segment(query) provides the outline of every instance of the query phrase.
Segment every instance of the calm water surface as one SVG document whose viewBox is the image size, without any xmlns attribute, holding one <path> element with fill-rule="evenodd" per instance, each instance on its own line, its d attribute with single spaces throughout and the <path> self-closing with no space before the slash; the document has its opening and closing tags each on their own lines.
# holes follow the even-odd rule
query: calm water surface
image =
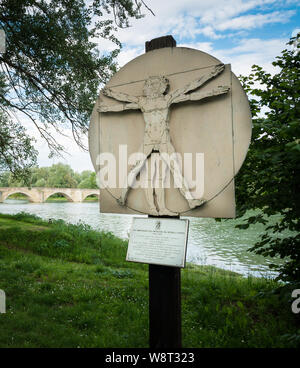
<svg viewBox="0 0 300 368">
<path fill-rule="evenodd" d="M 269 271 L 268 263 L 275 261 L 246 251 L 259 239 L 259 235 L 264 231 L 264 226 L 260 224 L 251 227 L 245 230 L 234 229 L 235 224 L 240 223 L 241 220 L 231 220 L 216 222 L 214 219 L 190 218 L 190 227 L 187 252 L 187 261 L 201 265 L 211 265 L 240 273 L 246 276 L 250 274 L 254 276 L 274 277 L 276 274 Z M 53 218 L 58 219 L 62 219 L 71 223 L 76 223 L 80 221 L 88 224 L 98 230 L 109 231 L 121 238 L 128 239 L 128 235 L 132 219 L 132 215 L 123 215 L 99 214 L 99 206 L 98 202 L 76 203 L 63 202 L 59 203 L 29 203 L 26 201 L 8 199 L 4 203 L 0 203 L 0 213 L 14 214 L 21 211 L 32 213 L 45 219 Z"/>
</svg>

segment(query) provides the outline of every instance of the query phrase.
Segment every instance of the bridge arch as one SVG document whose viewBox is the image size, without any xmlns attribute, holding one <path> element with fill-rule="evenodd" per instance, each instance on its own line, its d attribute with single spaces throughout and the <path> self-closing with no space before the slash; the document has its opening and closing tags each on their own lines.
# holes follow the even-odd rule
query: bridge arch
<svg viewBox="0 0 300 368">
<path fill-rule="evenodd" d="M 31 187 L 33 188 L 25 187 L 0 187 L 0 203 L 2 202 L 10 196 L 14 194 L 19 193 L 27 196 L 30 202 L 38 203 L 42 203 L 46 201 L 51 196 L 56 194 L 60 194 L 66 198 L 70 202 L 74 202 L 78 203 L 84 201 L 87 197 L 91 195 L 96 195 L 99 199 L 100 193 L 99 189 L 92 189 L 70 188 L 57 188 Z"/>
<path fill-rule="evenodd" d="M 27 191 L 17 190 L 15 191 L 9 192 L 11 191 L 6 192 L 2 192 L 2 201 L 6 201 L 4 200 L 9 199 L 10 196 L 16 194 L 21 194 L 26 196 L 29 202 L 34 202 L 34 199 Z"/>
<path fill-rule="evenodd" d="M 83 194 L 82 201 L 83 203 L 88 197 L 92 196 L 96 196 L 98 199 L 99 201 L 100 194 L 99 196 L 99 191 L 95 192 L 87 193 Z"/>
<path fill-rule="evenodd" d="M 59 194 L 63 196 L 67 199 L 68 202 L 74 202 L 74 201 L 71 196 L 66 193 L 62 190 L 59 190 L 52 192 L 46 195 L 45 194 L 44 201 L 45 203 L 50 197 L 54 195 Z"/>
</svg>

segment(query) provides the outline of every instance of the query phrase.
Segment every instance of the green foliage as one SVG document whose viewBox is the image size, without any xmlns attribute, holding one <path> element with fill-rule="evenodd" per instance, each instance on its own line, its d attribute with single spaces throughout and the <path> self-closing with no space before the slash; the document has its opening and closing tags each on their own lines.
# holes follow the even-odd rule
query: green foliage
<svg viewBox="0 0 300 368">
<path fill-rule="evenodd" d="M 27 136 L 24 128 L 18 123 L 11 120 L 8 115 L 0 110 L 0 175 L 9 170 L 14 178 L 18 177 L 20 180 L 27 181 L 30 174 L 30 168 L 37 163 L 36 162 L 37 153 L 33 148 L 31 139 Z M 8 176 L 6 173 L 5 179 L 7 182 Z"/>
<path fill-rule="evenodd" d="M 60 163 L 59 164 L 51 165 L 53 166 L 49 167 L 47 181 L 47 186 L 60 188 L 61 187 L 75 188 L 77 186 L 77 182 L 74 176 L 74 172 L 69 165 L 65 165 Z"/>
<path fill-rule="evenodd" d="M 89 176 L 81 180 L 78 186 L 78 188 L 82 188 L 83 189 L 85 188 L 90 189 L 94 189 L 98 188 L 96 181 L 96 173 L 94 172 L 89 172 Z M 82 177 L 83 175 L 84 174 L 82 172 Z M 87 173 L 87 171 L 84 172 L 85 173 Z M 86 174 L 85 175 L 86 177 Z"/>
<path fill-rule="evenodd" d="M 239 225 L 241 228 L 246 227 L 253 223 L 259 222 L 267 224 L 267 217 L 277 214 L 281 215 L 276 222 L 268 226 L 260 241 L 251 250 L 266 256 L 278 256 L 285 259 L 284 266 L 270 266 L 279 270 L 279 279 L 286 281 L 295 281 L 300 280 L 300 219 L 300 140 L 300 48 L 298 43 L 297 50 L 290 48 L 283 51 L 272 64 L 276 67 L 276 73 L 272 75 L 266 72 L 260 67 L 255 64 L 252 68 L 252 73 L 247 77 L 240 77 L 245 89 L 249 96 L 253 118 L 253 137 L 247 158 L 237 178 L 237 200 L 240 216 L 250 209 L 261 209 L 262 213 L 248 218 L 246 224 Z M 293 233 L 289 236 L 283 236 L 286 230 Z M 293 45 L 294 39 L 290 39 L 289 45 Z M 265 112 L 264 117 L 261 112 Z"/>
</svg>

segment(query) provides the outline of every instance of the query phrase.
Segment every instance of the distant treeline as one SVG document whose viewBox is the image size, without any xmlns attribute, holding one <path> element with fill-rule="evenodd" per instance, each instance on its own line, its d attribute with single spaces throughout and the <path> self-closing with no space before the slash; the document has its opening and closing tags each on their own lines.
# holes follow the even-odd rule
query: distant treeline
<svg viewBox="0 0 300 368">
<path fill-rule="evenodd" d="M 31 169 L 31 173 L 29 183 L 26 183 L 21 180 L 15 180 L 10 172 L 5 172 L 0 175 L 0 187 L 22 187 L 24 186 L 39 187 L 72 188 L 81 188 L 94 189 L 98 188 L 96 181 L 96 176 L 95 172 L 90 171 L 86 170 L 80 173 L 74 171 L 69 165 L 58 163 L 59 164 L 54 164 L 50 167 L 35 167 Z"/>
</svg>

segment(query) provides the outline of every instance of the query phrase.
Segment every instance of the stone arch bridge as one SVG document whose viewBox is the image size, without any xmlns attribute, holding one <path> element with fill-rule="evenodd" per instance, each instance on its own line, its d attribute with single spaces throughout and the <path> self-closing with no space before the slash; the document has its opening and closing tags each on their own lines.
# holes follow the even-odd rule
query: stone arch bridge
<svg viewBox="0 0 300 368">
<path fill-rule="evenodd" d="M 0 187 L 0 203 L 7 199 L 10 195 L 15 194 L 23 194 L 27 196 L 29 201 L 35 203 L 41 203 L 45 202 L 48 198 L 54 194 L 60 194 L 64 196 L 68 201 L 73 202 L 83 202 L 88 196 L 93 195 L 97 195 L 99 199 L 100 189 L 89 189 L 67 188 L 54 188 L 32 187 L 33 188 L 25 187 Z"/>
</svg>

